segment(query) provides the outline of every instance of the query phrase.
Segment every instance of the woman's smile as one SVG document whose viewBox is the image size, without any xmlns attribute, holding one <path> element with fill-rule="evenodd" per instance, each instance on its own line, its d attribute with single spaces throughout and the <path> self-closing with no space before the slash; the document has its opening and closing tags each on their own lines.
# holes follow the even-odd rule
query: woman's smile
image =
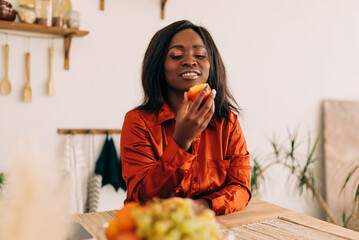
<svg viewBox="0 0 359 240">
<path fill-rule="evenodd" d="M 181 77 L 186 80 L 194 80 L 200 77 L 201 76 L 201 72 L 198 70 L 193 70 L 187 69 L 189 70 L 184 70 L 178 75 Z"/>
</svg>

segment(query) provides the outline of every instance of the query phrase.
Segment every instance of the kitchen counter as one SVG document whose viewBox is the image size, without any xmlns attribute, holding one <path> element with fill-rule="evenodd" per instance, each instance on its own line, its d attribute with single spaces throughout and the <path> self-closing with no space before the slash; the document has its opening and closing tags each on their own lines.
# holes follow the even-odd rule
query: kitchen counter
<svg viewBox="0 0 359 240">
<path fill-rule="evenodd" d="M 216 217 L 217 221 L 221 224 L 222 231 L 229 232 L 233 235 L 235 235 L 235 239 L 321 239 L 359 239 L 359 232 L 354 231 L 302 214 L 267 202 L 253 197 L 248 206 L 243 210 L 230 214 Z M 81 223 L 89 232 L 95 235 L 96 231 L 106 222 L 112 219 L 117 214 L 116 210 L 111 211 L 73 215 L 73 221 Z"/>
</svg>

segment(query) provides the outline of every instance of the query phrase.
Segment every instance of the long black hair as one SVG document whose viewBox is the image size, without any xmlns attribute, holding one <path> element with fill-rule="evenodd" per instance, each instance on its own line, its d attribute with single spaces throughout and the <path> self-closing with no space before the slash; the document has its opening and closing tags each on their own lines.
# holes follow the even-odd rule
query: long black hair
<svg viewBox="0 0 359 240">
<path fill-rule="evenodd" d="M 192 29 L 199 35 L 204 43 L 208 53 L 210 65 L 209 77 L 207 82 L 210 86 L 211 89 L 216 89 L 217 92 L 215 100 L 215 117 L 219 119 L 223 117 L 227 117 L 228 112 L 231 110 L 239 113 L 239 106 L 230 92 L 227 86 L 227 80 L 225 67 L 220 54 L 208 30 L 203 27 L 194 24 L 186 20 L 182 20 L 173 23 L 161 29 L 153 36 L 145 53 L 142 66 L 142 76 L 141 76 L 144 93 L 144 98 L 142 104 L 136 108 L 151 111 L 159 111 L 166 99 L 166 86 L 167 84 L 164 75 L 164 63 L 172 37 L 177 33 L 185 29 Z"/>
</svg>

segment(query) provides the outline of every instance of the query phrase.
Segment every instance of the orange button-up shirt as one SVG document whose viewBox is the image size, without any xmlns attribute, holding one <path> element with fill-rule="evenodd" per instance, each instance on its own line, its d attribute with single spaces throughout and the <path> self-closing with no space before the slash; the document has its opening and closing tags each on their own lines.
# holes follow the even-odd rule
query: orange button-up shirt
<svg viewBox="0 0 359 240">
<path fill-rule="evenodd" d="M 128 189 L 126 202 L 133 201 L 146 201 L 155 197 L 168 198 L 173 196 L 194 198 L 192 199 L 203 198 L 210 200 L 212 204 L 212 208 L 217 215 L 227 214 L 245 208 L 251 196 L 250 187 L 250 162 L 245 140 L 237 117 L 233 112 L 229 113 L 229 121 L 225 119 L 218 121 L 213 118 L 208 126 L 198 137 L 193 140 L 190 153 L 179 147 L 172 137 L 175 129 L 175 116 L 168 104 L 165 103 L 158 114 L 141 110 L 132 110 L 126 114 L 121 135 L 121 149 L 122 173 Z"/>
</svg>

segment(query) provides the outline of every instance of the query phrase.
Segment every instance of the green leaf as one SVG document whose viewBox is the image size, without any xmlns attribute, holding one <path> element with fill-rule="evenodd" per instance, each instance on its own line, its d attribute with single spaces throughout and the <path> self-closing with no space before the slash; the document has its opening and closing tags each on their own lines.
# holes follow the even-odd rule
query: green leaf
<svg viewBox="0 0 359 240">
<path fill-rule="evenodd" d="M 342 217 L 343 227 L 347 228 L 348 226 L 348 222 L 349 224 L 351 217 L 352 219 L 353 213 L 350 213 L 352 214 L 347 217 L 349 218 L 346 218 L 346 211 L 344 210 L 342 214 Z"/>
<path fill-rule="evenodd" d="M 272 146 L 274 150 L 274 153 L 276 157 L 279 157 L 279 151 L 275 142 L 272 142 Z"/>
<path fill-rule="evenodd" d="M 309 173 L 309 182 L 310 180 L 312 187 L 312 191 L 314 197 L 315 187 L 315 183 L 316 185 L 314 174 L 311 170 Z"/>
<path fill-rule="evenodd" d="M 342 213 L 342 217 L 343 227 L 346 227 L 347 222 L 346 221 L 346 214 L 345 209 Z"/>
<path fill-rule="evenodd" d="M 349 173 L 347 176 L 347 177 L 344 184 L 341 189 L 342 192 L 343 190 L 346 186 L 348 182 L 354 173 L 359 167 L 359 166 L 355 166 Z"/>
<path fill-rule="evenodd" d="M 0 191 L 2 188 L 3 183 L 4 185 L 5 178 L 5 174 L 4 173 L 0 173 Z"/>
<path fill-rule="evenodd" d="M 258 177 L 261 171 L 261 168 L 256 158 L 255 159 L 254 157 L 253 162 L 254 163 L 251 172 L 251 188 L 253 192 L 256 192 L 259 188 L 259 186 Z"/>
<path fill-rule="evenodd" d="M 303 191 L 305 184 L 306 180 L 305 182 L 305 177 L 306 176 L 302 175 L 299 180 L 299 185 L 298 185 L 300 196 L 303 192 Z"/>
<path fill-rule="evenodd" d="M 309 165 L 312 161 L 313 163 L 312 159 L 315 151 L 319 142 L 319 135 L 318 135 L 310 152 L 307 158 L 307 165 Z"/>
<path fill-rule="evenodd" d="M 4 173 L 0 173 L 0 185 L 4 183 L 5 174 Z"/>
</svg>

